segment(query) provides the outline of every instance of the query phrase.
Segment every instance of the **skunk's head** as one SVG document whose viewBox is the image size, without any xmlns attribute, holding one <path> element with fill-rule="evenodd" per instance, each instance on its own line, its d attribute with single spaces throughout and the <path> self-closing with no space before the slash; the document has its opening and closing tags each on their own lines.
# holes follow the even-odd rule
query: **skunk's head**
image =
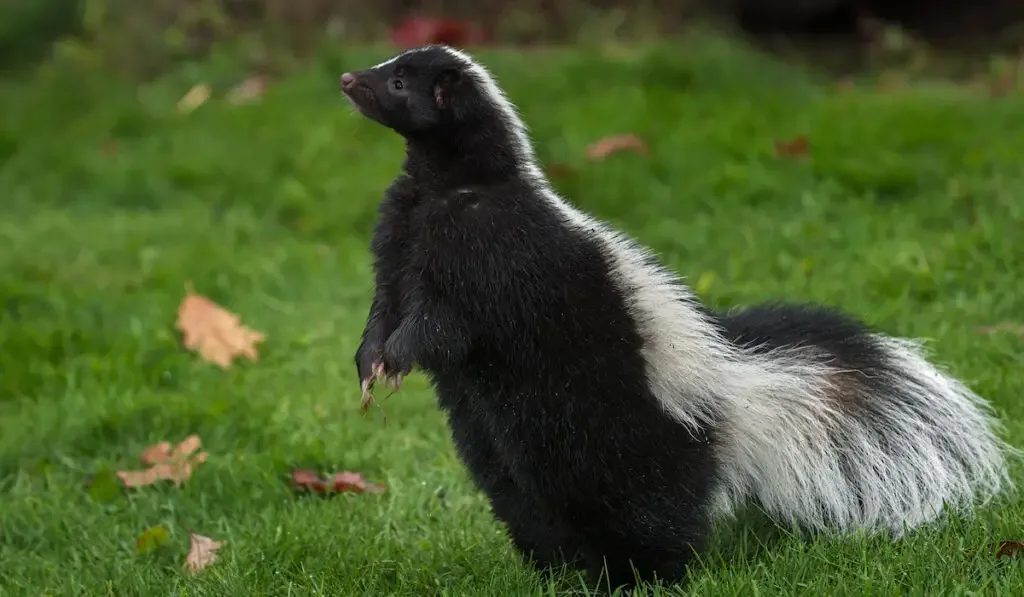
<svg viewBox="0 0 1024 597">
<path fill-rule="evenodd" d="M 492 120 L 502 120 L 500 111 L 503 98 L 488 73 L 464 54 L 446 46 L 432 45 L 404 52 L 387 61 L 368 69 L 348 72 L 341 76 L 341 90 L 363 115 L 407 137 L 423 135 L 452 133 L 464 125 L 482 123 L 489 115 Z"/>
</svg>

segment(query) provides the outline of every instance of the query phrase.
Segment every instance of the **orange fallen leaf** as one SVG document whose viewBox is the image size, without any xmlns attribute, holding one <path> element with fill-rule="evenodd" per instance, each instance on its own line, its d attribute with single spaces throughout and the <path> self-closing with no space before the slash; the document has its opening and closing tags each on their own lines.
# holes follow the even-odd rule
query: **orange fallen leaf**
<svg viewBox="0 0 1024 597">
<path fill-rule="evenodd" d="M 194 575 L 203 569 L 211 565 L 217 559 L 217 552 L 227 541 L 216 541 L 210 538 L 194 533 L 190 533 L 190 550 L 186 558 L 185 564 L 189 572 Z"/>
<path fill-rule="evenodd" d="M 206 83 L 199 83 L 191 88 L 179 101 L 177 105 L 178 111 L 182 113 L 187 113 L 192 111 L 200 106 L 208 100 L 212 92 L 210 85 Z"/>
<path fill-rule="evenodd" d="M 293 469 L 291 478 L 292 483 L 296 488 L 310 491 L 320 494 L 345 492 L 364 493 L 383 493 L 387 488 L 383 485 L 367 481 L 361 474 L 347 471 L 339 472 L 326 479 L 314 472 L 309 470 Z"/>
<path fill-rule="evenodd" d="M 851 78 L 847 77 L 843 77 L 838 80 L 835 84 L 836 90 L 840 92 L 848 92 L 856 89 L 856 82 Z"/>
<path fill-rule="evenodd" d="M 164 441 L 157 444 L 152 445 L 146 448 L 140 456 L 140 460 L 144 466 L 151 466 L 165 462 L 170 459 L 172 445 L 168 442 Z"/>
<path fill-rule="evenodd" d="M 185 347 L 198 352 L 203 358 L 226 369 L 232 364 L 233 359 L 241 355 L 255 362 L 258 358 L 258 353 L 255 345 L 265 339 L 264 334 L 255 331 L 241 324 L 238 316 L 225 310 L 209 299 L 187 290 L 186 295 L 179 307 L 176 327 L 183 332 Z"/>
<path fill-rule="evenodd" d="M 882 74 L 877 81 L 877 87 L 880 91 L 889 92 L 894 92 L 903 90 L 907 88 L 909 84 L 908 77 L 904 73 L 890 71 Z"/>
<path fill-rule="evenodd" d="M 1005 68 L 998 76 L 990 81 L 988 85 L 988 91 L 990 96 L 995 98 L 1004 96 L 1010 93 L 1017 85 L 1017 73 L 1015 68 Z"/>
<path fill-rule="evenodd" d="M 994 325 L 980 327 L 977 331 L 984 334 L 994 334 L 1003 332 L 1016 334 L 1024 337 L 1024 324 L 1020 324 L 1012 322 L 1002 322 Z"/>
<path fill-rule="evenodd" d="M 782 157 L 793 157 L 806 155 L 809 151 L 809 141 L 805 135 L 800 135 L 792 139 L 774 142 L 774 147 L 776 155 Z"/>
<path fill-rule="evenodd" d="M 207 460 L 208 453 L 204 452 L 194 453 L 200 448 L 200 438 L 196 435 L 190 435 L 177 446 L 172 448 L 170 442 L 163 442 L 147 447 L 140 456 L 141 463 L 149 468 L 141 470 L 117 471 L 117 475 L 125 486 L 133 488 L 150 485 L 162 480 L 171 480 L 178 486 L 190 478 L 196 468 Z"/>
<path fill-rule="evenodd" d="M 238 105 L 248 103 L 263 96 L 267 91 L 269 84 L 269 78 L 262 75 L 256 75 L 247 78 L 228 92 L 227 99 L 231 104 Z"/>
<path fill-rule="evenodd" d="M 553 163 L 547 169 L 548 177 L 556 180 L 566 178 L 573 173 L 570 167 L 560 163 Z"/>
<path fill-rule="evenodd" d="M 1001 541 L 998 546 L 995 556 L 998 560 L 1005 557 L 1012 557 L 1018 554 L 1024 554 L 1024 542 L 1016 541 Z"/>
<path fill-rule="evenodd" d="M 647 144 L 637 136 L 632 134 L 621 134 L 603 138 L 589 145 L 586 151 L 588 159 L 593 160 L 598 160 L 603 159 L 609 155 L 620 151 L 631 150 L 639 153 L 646 154 L 648 150 Z"/>
</svg>

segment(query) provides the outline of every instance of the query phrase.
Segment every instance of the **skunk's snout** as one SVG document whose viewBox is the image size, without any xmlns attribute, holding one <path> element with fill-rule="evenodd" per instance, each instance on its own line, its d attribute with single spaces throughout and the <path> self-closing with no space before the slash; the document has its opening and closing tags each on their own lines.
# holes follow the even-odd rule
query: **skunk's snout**
<svg viewBox="0 0 1024 597">
<path fill-rule="evenodd" d="M 342 74 L 340 78 L 340 84 L 342 91 L 348 92 L 352 90 L 357 83 L 357 78 L 352 72 L 347 72 Z"/>
</svg>

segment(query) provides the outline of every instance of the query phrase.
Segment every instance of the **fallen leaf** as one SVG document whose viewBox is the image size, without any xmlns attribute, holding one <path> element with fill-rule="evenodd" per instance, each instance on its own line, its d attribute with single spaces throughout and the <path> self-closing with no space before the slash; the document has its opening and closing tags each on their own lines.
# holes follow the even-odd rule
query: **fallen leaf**
<svg viewBox="0 0 1024 597">
<path fill-rule="evenodd" d="M 269 84 L 269 78 L 262 75 L 250 76 L 227 93 L 227 99 L 231 104 L 238 105 L 249 103 L 263 96 L 267 91 Z"/>
<path fill-rule="evenodd" d="M 485 42 L 489 37 L 486 30 L 482 26 L 471 22 L 447 18 L 438 18 L 422 16 L 410 16 L 401 21 L 391 32 L 391 39 L 393 43 L 401 48 L 405 49 L 432 44 L 443 44 L 451 46 L 463 46 Z"/>
<path fill-rule="evenodd" d="M 1013 91 L 1017 83 L 1017 73 L 1015 68 L 1004 68 L 998 76 L 990 80 L 988 87 L 988 92 L 991 97 L 1002 97 Z"/>
<path fill-rule="evenodd" d="M 147 553 L 151 552 L 167 543 L 169 539 L 169 529 L 164 525 L 159 525 L 150 528 L 143 532 L 136 540 L 136 548 L 139 553 Z"/>
<path fill-rule="evenodd" d="M 115 501 L 121 494 L 121 483 L 119 482 L 118 475 L 112 470 L 108 468 L 104 468 L 93 476 L 89 481 L 89 486 L 88 493 L 93 500 L 106 503 Z"/>
<path fill-rule="evenodd" d="M 194 533 L 190 533 L 190 550 L 186 558 L 186 566 L 189 572 L 194 575 L 203 569 L 211 565 L 217 559 L 217 552 L 227 541 L 216 541 L 210 538 Z"/>
<path fill-rule="evenodd" d="M 800 135 L 792 139 L 774 142 L 774 147 L 776 155 L 782 157 L 794 157 L 806 155 L 809 151 L 809 141 L 805 135 Z"/>
<path fill-rule="evenodd" d="M 1016 541 L 1001 541 L 998 546 L 995 556 L 998 560 L 1005 557 L 1012 557 L 1018 554 L 1024 554 L 1024 542 Z"/>
<path fill-rule="evenodd" d="M 170 459 L 172 445 L 168 442 L 164 441 L 147 447 L 140 456 L 141 463 L 146 466 L 150 466 L 164 462 Z"/>
<path fill-rule="evenodd" d="M 856 82 L 851 78 L 847 77 L 843 77 L 838 80 L 835 85 L 837 91 L 842 92 L 847 92 L 852 91 L 856 89 Z"/>
<path fill-rule="evenodd" d="M 308 470 L 294 469 L 291 476 L 292 484 L 297 488 L 320 494 L 345 492 L 362 493 L 382 493 L 386 491 L 385 485 L 368 482 L 361 474 L 347 471 L 339 472 L 326 479 L 314 472 Z"/>
<path fill-rule="evenodd" d="M 909 84 L 907 75 L 903 73 L 894 71 L 889 71 L 882 74 L 877 81 L 877 87 L 880 91 L 889 92 L 894 92 L 903 90 L 907 88 Z"/>
<path fill-rule="evenodd" d="M 148 447 L 143 452 L 140 457 L 141 462 L 150 468 L 143 470 L 117 471 L 117 476 L 125 486 L 133 488 L 150 485 L 162 480 L 171 480 L 178 486 L 190 478 L 196 467 L 205 462 L 208 456 L 208 452 L 201 452 L 194 454 L 200 447 L 201 443 L 198 435 L 191 435 L 172 449 L 170 442 L 161 442 Z"/>
<path fill-rule="evenodd" d="M 238 316 L 225 310 L 209 299 L 187 290 L 186 295 L 179 307 L 176 327 L 183 332 L 185 347 L 198 352 L 203 358 L 226 369 L 232 364 L 233 359 L 239 356 L 245 356 L 255 362 L 258 358 L 258 353 L 255 345 L 265 339 L 264 334 L 255 331 L 241 324 Z"/>
<path fill-rule="evenodd" d="M 177 106 L 179 113 L 187 113 L 192 111 L 200 106 L 208 100 L 212 93 L 212 89 L 208 83 L 199 83 L 191 88 L 178 102 Z"/>
<path fill-rule="evenodd" d="M 572 169 L 565 165 L 558 163 L 553 163 L 547 169 L 549 178 L 556 180 L 566 178 L 572 174 Z"/>
<path fill-rule="evenodd" d="M 994 325 L 980 327 L 977 331 L 984 334 L 1009 333 L 1016 334 L 1024 338 L 1024 324 L 1020 324 L 1012 322 L 1002 322 Z"/>
<path fill-rule="evenodd" d="M 637 136 L 632 134 L 621 134 L 605 137 L 589 145 L 586 150 L 587 156 L 590 160 L 599 160 L 604 158 L 613 153 L 621 151 L 630 150 L 645 154 L 649 151 L 645 142 Z"/>
</svg>

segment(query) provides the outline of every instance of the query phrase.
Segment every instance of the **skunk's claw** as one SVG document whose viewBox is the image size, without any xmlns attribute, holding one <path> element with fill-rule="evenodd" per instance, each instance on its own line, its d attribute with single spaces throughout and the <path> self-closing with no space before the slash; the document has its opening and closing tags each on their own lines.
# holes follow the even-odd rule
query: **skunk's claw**
<svg viewBox="0 0 1024 597">
<path fill-rule="evenodd" d="M 371 377 L 361 381 L 361 409 L 366 410 L 373 401 L 374 397 L 372 393 L 373 378 Z"/>
<path fill-rule="evenodd" d="M 403 378 L 402 374 L 398 373 L 388 378 L 391 382 L 391 386 L 395 392 L 400 390 Z"/>
<path fill-rule="evenodd" d="M 401 388 L 402 380 L 404 376 L 402 373 L 389 373 L 385 371 L 384 363 L 377 363 L 374 367 L 374 377 L 372 379 L 382 384 L 386 387 L 390 387 L 395 391 L 397 391 Z"/>
</svg>

